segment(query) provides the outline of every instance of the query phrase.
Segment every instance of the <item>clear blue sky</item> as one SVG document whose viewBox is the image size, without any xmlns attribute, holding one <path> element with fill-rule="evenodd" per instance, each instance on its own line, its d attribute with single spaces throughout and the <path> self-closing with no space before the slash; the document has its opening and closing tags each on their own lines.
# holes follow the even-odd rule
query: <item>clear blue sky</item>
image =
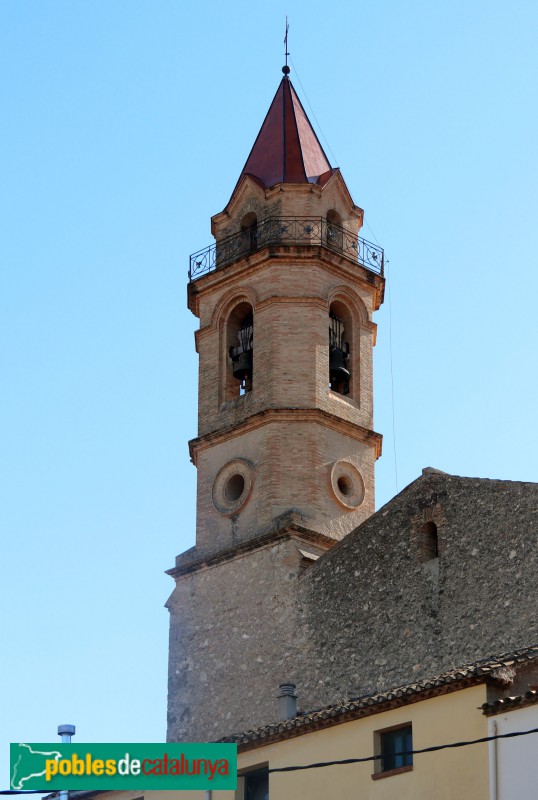
<svg viewBox="0 0 538 800">
<path fill-rule="evenodd" d="M 193 339 L 196 320 L 185 307 L 188 254 L 211 242 L 209 218 L 225 206 L 281 77 L 285 13 L 290 15 L 291 78 L 314 124 L 311 102 L 333 165 L 340 166 L 356 203 L 365 209 L 365 237 L 377 237 L 389 257 L 390 300 L 377 315 L 376 428 L 386 437 L 377 475 L 378 506 L 396 493 L 390 371 L 389 317 L 392 333 L 398 487 L 402 488 L 429 465 L 461 475 L 538 481 L 536 335 L 538 178 L 536 88 L 538 6 L 534 0 L 506 3 L 477 0 L 354 2 L 189 3 L 178 0 L 4 0 L 0 5 L 0 178 L 1 516 L 0 604 L 2 616 L 0 788 L 8 788 L 8 741 L 53 741 L 59 722 L 75 722 L 78 741 L 160 741 L 165 735 L 168 618 L 163 605 L 174 584 L 163 572 L 194 541 L 195 475 L 185 443 L 196 434 L 197 368 Z"/>
</svg>

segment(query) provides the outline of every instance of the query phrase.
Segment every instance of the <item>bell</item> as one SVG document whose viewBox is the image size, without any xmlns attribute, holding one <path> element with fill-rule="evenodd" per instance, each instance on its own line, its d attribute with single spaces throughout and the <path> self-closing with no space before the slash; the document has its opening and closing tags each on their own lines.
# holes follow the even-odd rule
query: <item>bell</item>
<svg viewBox="0 0 538 800">
<path fill-rule="evenodd" d="M 329 354 L 329 368 L 331 388 L 337 391 L 341 391 L 345 394 L 349 393 L 349 381 L 351 373 L 347 368 L 348 353 L 337 347 L 331 347 Z"/>
<path fill-rule="evenodd" d="M 233 361 L 233 377 L 242 382 L 247 379 L 252 375 L 253 363 L 253 351 L 250 349 L 231 356 Z"/>
</svg>

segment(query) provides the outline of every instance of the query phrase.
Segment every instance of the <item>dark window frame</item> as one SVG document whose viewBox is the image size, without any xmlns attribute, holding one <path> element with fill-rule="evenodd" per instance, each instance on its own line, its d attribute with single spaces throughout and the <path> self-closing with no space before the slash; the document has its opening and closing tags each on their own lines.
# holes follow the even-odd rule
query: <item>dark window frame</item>
<svg viewBox="0 0 538 800">
<path fill-rule="evenodd" d="M 243 778 L 243 790 L 241 800 L 269 800 L 269 779 L 268 766 L 260 768 L 258 767 L 249 771 L 241 773 L 240 778 Z"/>
<path fill-rule="evenodd" d="M 376 755 L 382 756 L 376 761 L 376 769 L 371 778 L 378 779 L 411 771 L 413 767 L 413 756 L 411 752 L 413 748 L 413 732 L 411 723 L 404 724 L 381 730 L 375 732 L 375 747 Z"/>
</svg>

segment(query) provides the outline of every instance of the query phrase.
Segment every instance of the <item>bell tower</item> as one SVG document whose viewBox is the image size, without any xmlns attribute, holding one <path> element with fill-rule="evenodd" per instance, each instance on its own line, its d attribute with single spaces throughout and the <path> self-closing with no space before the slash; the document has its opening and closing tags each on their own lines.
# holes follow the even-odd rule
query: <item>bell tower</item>
<svg viewBox="0 0 538 800">
<path fill-rule="evenodd" d="M 245 610 L 257 606 L 266 615 L 271 602 L 287 604 L 293 618 L 293 578 L 374 512 L 374 465 L 381 452 L 381 436 L 373 431 L 372 353 L 377 329 L 371 318 L 384 299 L 383 250 L 359 237 L 364 213 L 353 201 L 339 169 L 331 167 L 291 83 L 287 68 L 226 208 L 211 219 L 214 244 L 190 256 L 188 307 L 201 320 L 195 343 L 199 356 L 199 397 L 198 436 L 189 443 L 191 458 L 197 470 L 197 526 L 195 547 L 178 557 L 171 573 L 177 586 L 168 604 L 171 614 L 169 708 L 169 739 L 214 738 L 255 722 L 256 714 L 232 701 L 226 674 L 236 670 L 233 641 L 244 654 L 246 638 L 250 642 L 249 675 L 263 657 L 259 617 L 245 626 Z M 226 698 L 235 711 L 214 729 L 209 724 L 210 694 Z M 274 655 L 267 680 L 290 680 L 292 670 L 280 676 Z M 277 650 L 286 650 L 285 633 L 276 629 L 269 633 Z M 200 694 L 199 675 L 205 675 L 205 695 Z M 250 585 L 250 596 L 241 594 Z"/>
</svg>

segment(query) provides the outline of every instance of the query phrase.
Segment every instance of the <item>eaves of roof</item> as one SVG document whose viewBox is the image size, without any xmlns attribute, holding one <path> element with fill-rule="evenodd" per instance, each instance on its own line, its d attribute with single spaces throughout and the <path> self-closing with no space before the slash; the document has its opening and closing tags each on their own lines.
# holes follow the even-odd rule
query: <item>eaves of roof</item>
<svg viewBox="0 0 538 800">
<path fill-rule="evenodd" d="M 533 705 L 538 704 L 538 690 L 531 689 L 523 694 L 514 696 L 509 696 L 504 698 L 500 698 L 492 702 L 483 704 L 482 709 L 485 716 L 492 716 L 497 714 L 515 710 Z"/>
<path fill-rule="evenodd" d="M 518 665 L 538 659 L 538 645 L 536 645 L 471 663 L 459 669 L 446 672 L 428 680 L 404 685 L 385 692 L 365 695 L 316 710 L 288 720 L 271 724 L 224 738 L 219 741 L 236 742 L 240 752 L 270 743 L 297 736 L 327 727 L 371 715 L 486 682 L 497 682 L 505 685 L 507 672 L 517 669 Z"/>
</svg>

